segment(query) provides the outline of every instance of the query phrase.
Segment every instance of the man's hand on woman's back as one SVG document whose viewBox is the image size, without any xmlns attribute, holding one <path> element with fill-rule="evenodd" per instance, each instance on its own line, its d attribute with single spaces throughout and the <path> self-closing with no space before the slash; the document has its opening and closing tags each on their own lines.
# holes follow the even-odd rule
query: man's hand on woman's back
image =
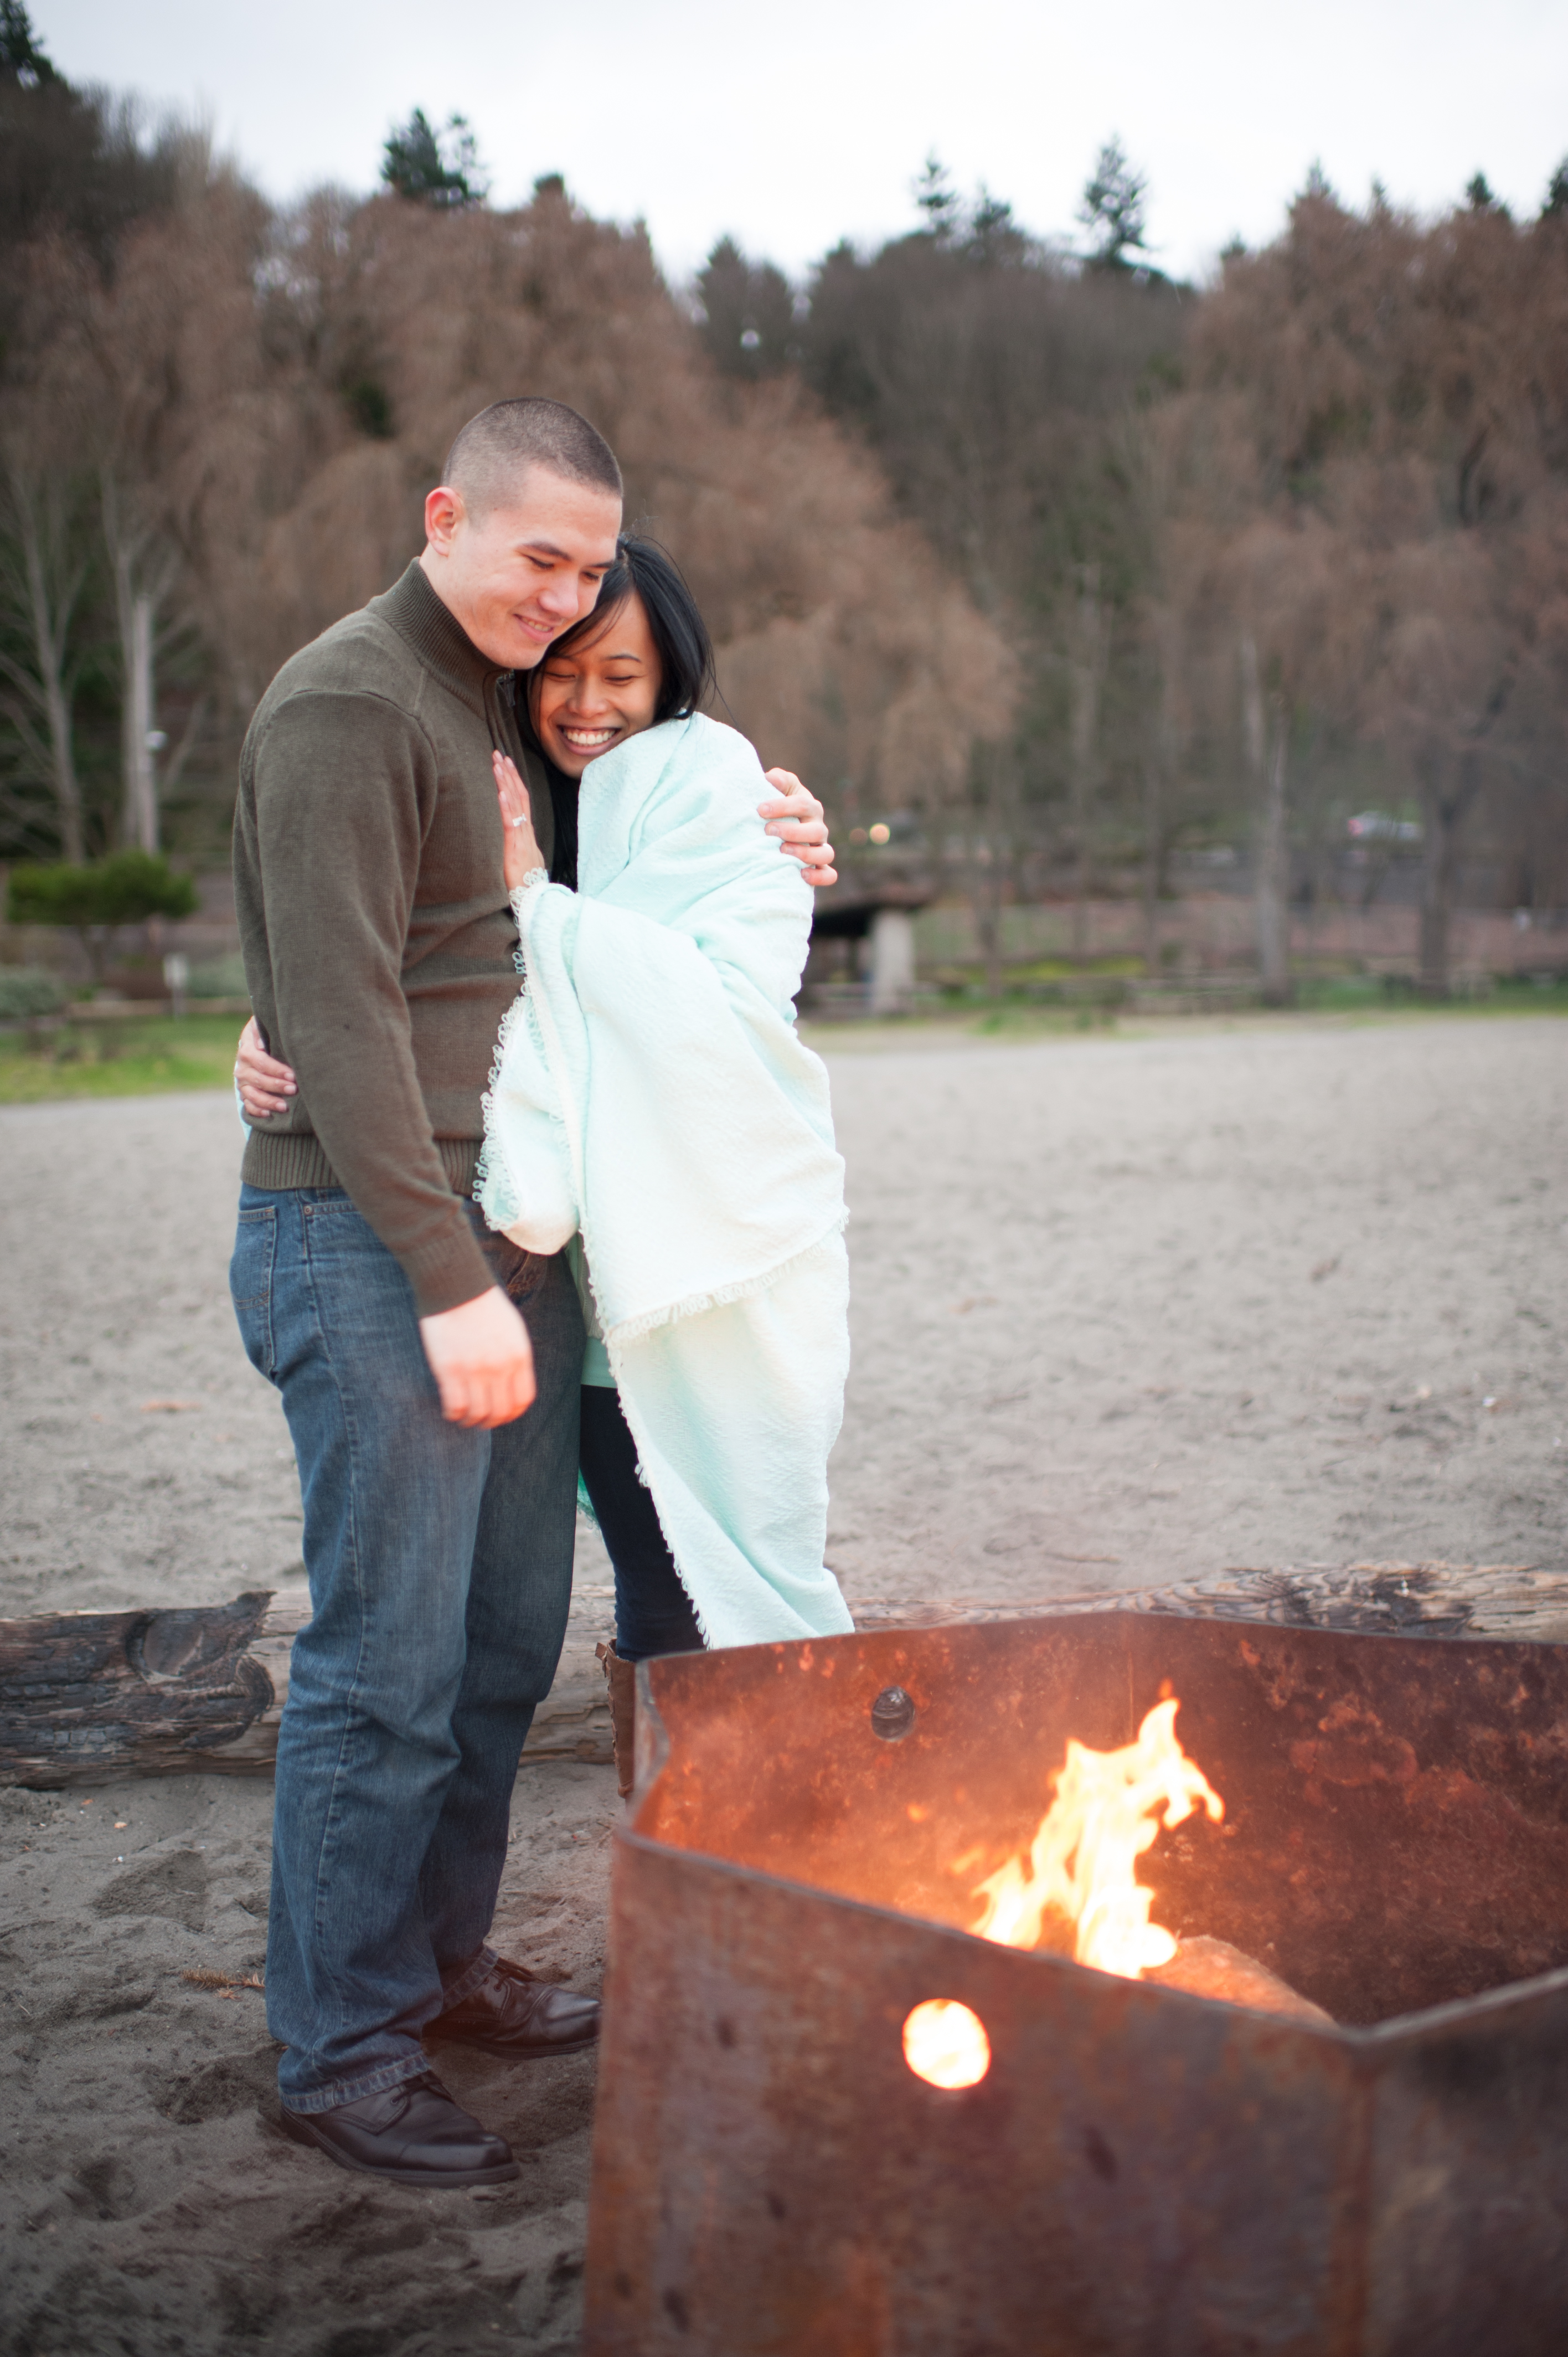
<svg viewBox="0 0 1568 2357">
<path fill-rule="evenodd" d="M 793 773 L 775 767 L 765 773 L 778 796 L 758 805 L 768 833 L 779 837 L 783 849 L 800 860 L 806 882 L 814 888 L 829 887 L 838 880 L 822 806 Z"/>
</svg>

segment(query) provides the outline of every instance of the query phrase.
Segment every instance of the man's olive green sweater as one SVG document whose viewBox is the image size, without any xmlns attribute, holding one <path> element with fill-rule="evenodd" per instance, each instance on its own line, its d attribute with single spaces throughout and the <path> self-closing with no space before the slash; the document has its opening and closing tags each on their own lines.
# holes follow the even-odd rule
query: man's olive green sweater
<svg viewBox="0 0 1568 2357">
<path fill-rule="evenodd" d="M 521 745 L 511 703 L 511 680 L 477 650 L 414 563 L 393 588 L 330 629 L 285 664 L 258 705 L 242 749 L 233 856 L 237 908 L 252 1006 L 274 1053 L 294 1066 L 299 1089 L 287 1112 L 255 1123 L 244 1155 L 243 1178 L 264 1189 L 342 1186 L 409 1278 L 419 1316 L 447 1310 L 482 1293 L 492 1281 L 464 1209 L 482 1135 L 482 1103 L 502 1017 L 517 993 L 516 934 L 503 880 L 502 831 L 489 756 L 496 746 L 511 753 L 528 779 L 543 856 L 552 856 L 553 813 L 541 763 Z"/>
</svg>

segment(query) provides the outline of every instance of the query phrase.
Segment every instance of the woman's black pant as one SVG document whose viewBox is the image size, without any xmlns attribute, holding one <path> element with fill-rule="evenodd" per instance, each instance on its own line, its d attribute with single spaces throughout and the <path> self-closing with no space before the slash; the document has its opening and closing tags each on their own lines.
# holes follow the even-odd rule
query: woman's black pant
<svg viewBox="0 0 1568 2357">
<path fill-rule="evenodd" d="M 586 1384 L 582 1388 L 580 1460 L 583 1480 L 615 1571 L 617 1652 L 633 1662 L 653 1654 L 702 1650 L 703 1639 L 659 1523 L 652 1496 L 638 1477 L 636 1447 L 614 1388 Z"/>
</svg>

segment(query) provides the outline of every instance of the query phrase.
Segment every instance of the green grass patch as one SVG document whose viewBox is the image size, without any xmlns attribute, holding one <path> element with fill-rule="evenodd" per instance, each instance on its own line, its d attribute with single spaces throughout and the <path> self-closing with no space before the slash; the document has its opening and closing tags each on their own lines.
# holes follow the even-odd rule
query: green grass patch
<svg viewBox="0 0 1568 2357">
<path fill-rule="evenodd" d="M 233 1056 L 242 1018 L 233 1014 L 94 1023 L 85 1009 L 68 1023 L 30 1039 L 20 1031 L 0 1036 L 0 1103 L 45 1103 L 231 1088 Z M 1013 1039 L 1125 1031 L 1127 1018 L 1109 1006 L 1044 1004 L 1019 998 L 987 1001 L 954 998 L 943 1008 L 923 1009 L 907 1023 L 808 1021 L 801 1028 L 813 1044 L 825 1051 L 864 1044 L 895 1046 L 911 1035 L 956 1034 Z M 1298 989 L 1296 1012 L 1368 1017 L 1462 1015 L 1477 1017 L 1525 1014 L 1568 1017 L 1568 980 L 1500 979 L 1485 997 L 1437 1005 L 1423 1001 L 1408 987 L 1391 991 L 1380 976 L 1305 978 Z M 1288 1020 L 1290 1016 L 1232 1013 L 1223 1017 L 1216 1015 L 1171 1018 L 1198 1024 Z"/>
<path fill-rule="evenodd" d="M 43 1103 L 231 1088 L 234 1051 L 242 1019 L 233 1015 L 166 1017 L 95 1023 L 85 1010 L 80 1017 L 30 1039 L 20 1032 L 0 1037 L 0 1103 Z"/>
<path fill-rule="evenodd" d="M 1065 985 L 1081 988 L 1143 976 L 1144 960 L 1133 954 L 1109 954 L 1078 962 L 1067 958 L 1045 957 L 1025 963 L 1008 962 L 1003 968 L 1003 994 L 1013 994 L 1041 985 Z M 931 981 L 950 992 L 975 996 L 985 995 L 985 971 L 982 963 L 947 961 L 929 969 Z"/>
<path fill-rule="evenodd" d="M 1490 996 L 1481 1003 L 1485 1010 L 1511 1013 L 1534 1012 L 1568 1015 L 1568 976 L 1544 977 L 1510 977 L 1499 980 Z"/>
<path fill-rule="evenodd" d="M 1133 953 L 1119 953 L 1090 957 L 1079 962 L 1065 958 L 1043 958 L 1022 964 L 1009 964 L 1005 970 L 1008 984 L 1082 980 L 1091 980 L 1098 977 L 1143 976 L 1144 960 Z"/>
<path fill-rule="evenodd" d="M 1117 1028 L 1116 1009 L 1102 1005 L 1086 1004 L 1074 1006 L 1036 1003 L 1019 999 L 1002 1003 L 991 1002 L 983 1012 L 972 1014 L 962 1027 L 968 1031 L 980 1036 L 1031 1036 L 1113 1030 Z"/>
<path fill-rule="evenodd" d="M 1294 1005 L 1304 1012 L 1353 1012 L 1385 1009 L 1415 1004 L 1413 985 L 1391 989 L 1388 979 L 1376 975 L 1304 976 L 1296 982 Z"/>
<path fill-rule="evenodd" d="M 1351 1014 L 1404 1012 L 1442 1014 L 1514 1015 L 1521 1013 L 1568 1014 L 1568 977 L 1483 977 L 1478 985 L 1462 980 L 1448 1001 L 1423 999 L 1412 977 L 1402 975 L 1344 975 L 1299 977 L 1294 1003 L 1300 1011 Z"/>
<path fill-rule="evenodd" d="M 1019 999 L 923 1007 L 908 1017 L 897 1018 L 802 1019 L 800 1036 L 821 1054 L 867 1049 L 929 1047 L 965 1037 L 1017 1040 L 1114 1034 L 1120 1028 L 1116 1011 L 1101 1007 L 1050 1006 Z"/>
</svg>

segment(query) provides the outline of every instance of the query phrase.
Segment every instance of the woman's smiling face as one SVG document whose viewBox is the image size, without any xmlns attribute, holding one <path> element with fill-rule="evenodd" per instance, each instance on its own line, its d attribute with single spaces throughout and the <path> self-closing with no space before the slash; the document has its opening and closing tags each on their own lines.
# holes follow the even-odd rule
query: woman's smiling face
<svg viewBox="0 0 1568 2357">
<path fill-rule="evenodd" d="M 632 590 L 602 622 L 596 619 L 582 640 L 549 650 L 529 679 L 530 708 L 537 737 L 545 754 L 565 776 L 580 779 L 588 763 L 629 736 L 653 726 L 662 683 L 660 666 L 641 600 Z"/>
</svg>

